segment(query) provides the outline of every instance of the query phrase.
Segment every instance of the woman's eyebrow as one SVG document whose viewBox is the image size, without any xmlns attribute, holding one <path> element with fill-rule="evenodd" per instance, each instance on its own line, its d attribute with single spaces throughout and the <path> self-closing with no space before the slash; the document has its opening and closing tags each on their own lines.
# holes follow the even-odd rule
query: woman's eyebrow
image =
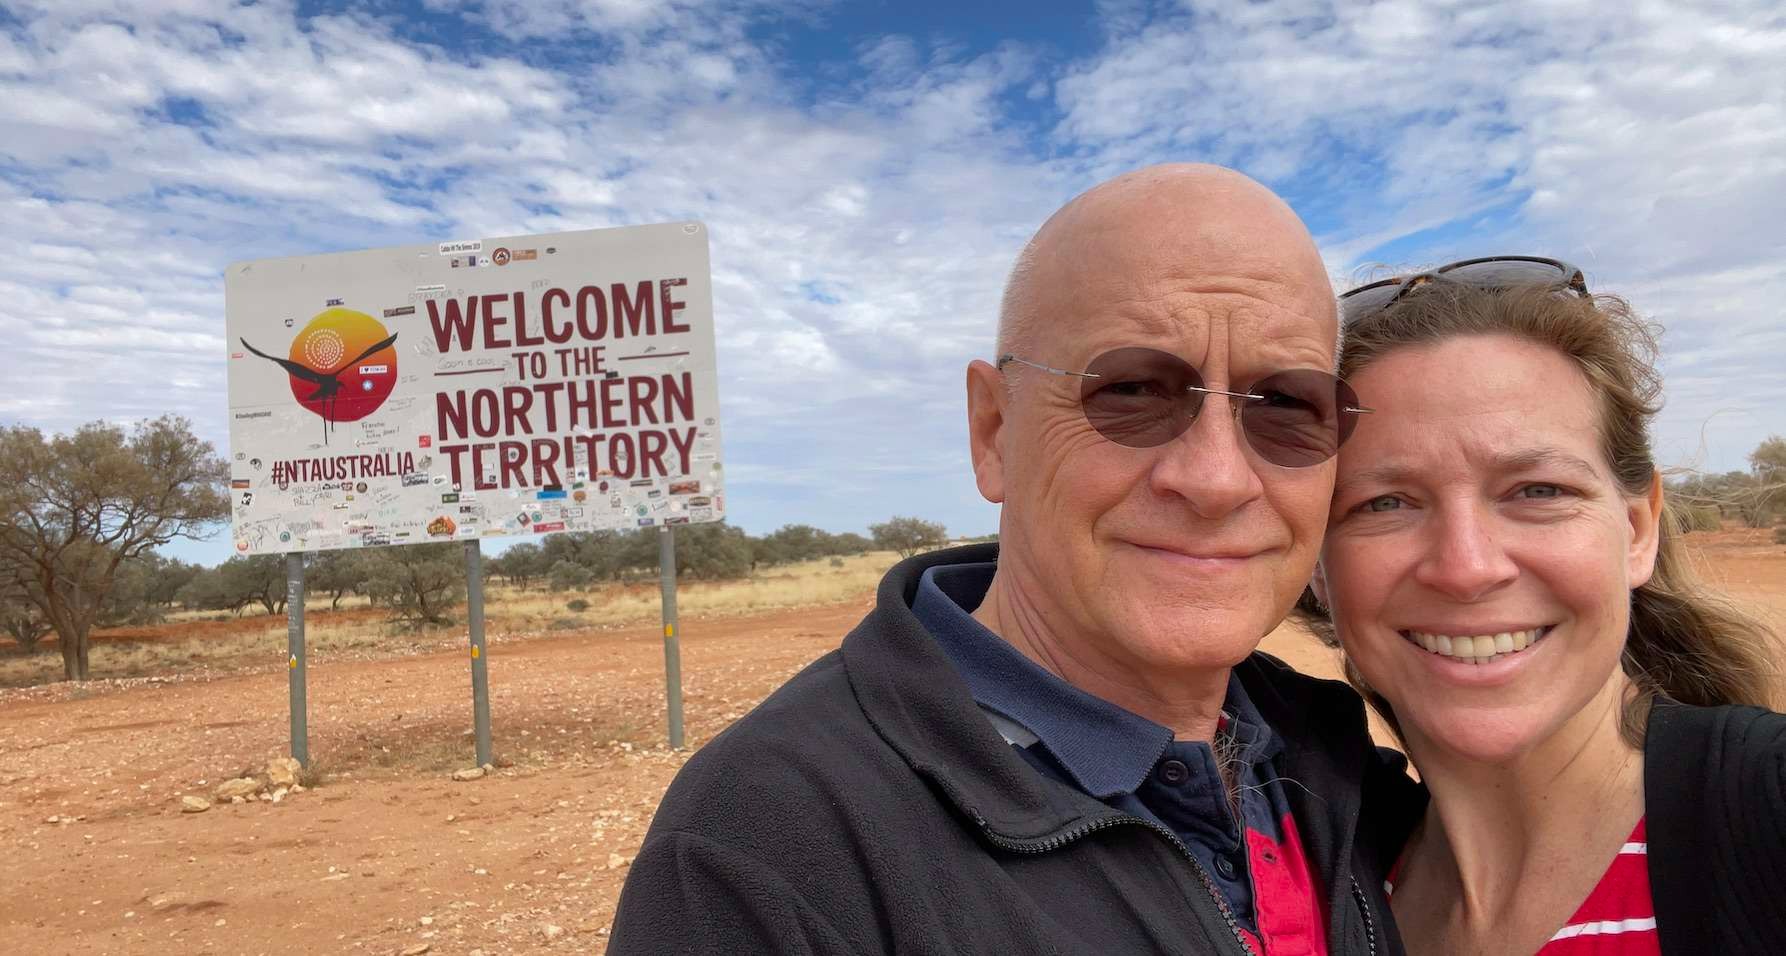
<svg viewBox="0 0 1786 956">
<path fill-rule="evenodd" d="M 1575 455 L 1556 448 L 1547 447 L 1526 449 L 1497 454 L 1486 460 L 1477 462 L 1489 473 L 1498 474 L 1523 471 L 1544 466 L 1558 467 L 1592 476 L 1600 473 L 1593 464 Z M 1361 485 L 1399 485 L 1420 479 L 1426 470 L 1416 466 L 1392 462 L 1360 469 L 1335 482 L 1335 496 Z"/>
</svg>

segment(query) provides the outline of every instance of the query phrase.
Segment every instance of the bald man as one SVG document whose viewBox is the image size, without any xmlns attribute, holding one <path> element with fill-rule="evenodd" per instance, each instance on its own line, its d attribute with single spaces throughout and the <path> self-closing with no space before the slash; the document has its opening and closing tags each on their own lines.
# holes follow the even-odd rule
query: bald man
<svg viewBox="0 0 1786 956">
<path fill-rule="evenodd" d="M 1345 684 L 1308 678 L 1255 651 L 1308 582 L 1327 518 L 1335 454 L 1361 407 L 1331 370 L 1337 332 L 1333 292 L 1309 233 L 1283 201 L 1238 172 L 1176 164 L 1143 169 L 1095 187 L 1056 212 L 1022 252 L 1007 284 L 994 359 L 967 368 L 967 415 L 977 489 L 1001 507 L 1000 544 L 934 552 L 899 563 L 881 583 L 876 607 L 844 641 L 692 758 L 667 793 L 622 893 L 610 953 L 1399 953 L 1382 888 L 1391 841 L 1360 825 L 1360 804 L 1409 785 L 1400 760 L 1371 746 L 1361 701 Z"/>
</svg>

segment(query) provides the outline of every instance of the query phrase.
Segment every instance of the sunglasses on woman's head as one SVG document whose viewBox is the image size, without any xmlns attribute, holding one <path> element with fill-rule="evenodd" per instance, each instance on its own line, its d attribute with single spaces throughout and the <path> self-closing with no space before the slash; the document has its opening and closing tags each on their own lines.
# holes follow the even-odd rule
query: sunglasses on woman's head
<svg viewBox="0 0 1786 956">
<path fill-rule="evenodd" d="M 1359 406 L 1355 393 L 1343 380 L 1317 369 L 1290 369 L 1266 375 L 1241 392 L 1207 388 L 1197 368 L 1177 356 L 1151 348 L 1127 347 L 1100 354 L 1081 372 L 1050 367 L 1006 353 L 996 363 L 1001 372 L 1012 362 L 1056 375 L 1080 378 L 1080 405 L 1089 424 L 1104 438 L 1128 447 L 1143 448 L 1163 445 L 1185 432 L 1196 419 L 1208 395 L 1226 395 L 1233 400 L 1242 431 L 1250 447 L 1265 460 L 1284 467 L 1308 467 L 1331 459 L 1355 427 L 1357 415 L 1371 410 Z"/>
<path fill-rule="evenodd" d="M 1507 288 L 1530 285 L 1553 285 L 1559 289 L 1569 289 L 1585 297 L 1589 295 L 1583 272 L 1579 268 L 1560 260 L 1541 257 L 1515 256 L 1496 256 L 1462 260 L 1416 274 L 1376 281 L 1348 291 L 1339 297 L 1341 320 L 1343 326 L 1386 308 L 1414 290 L 1434 281 L 1447 281 L 1485 288 Z"/>
</svg>

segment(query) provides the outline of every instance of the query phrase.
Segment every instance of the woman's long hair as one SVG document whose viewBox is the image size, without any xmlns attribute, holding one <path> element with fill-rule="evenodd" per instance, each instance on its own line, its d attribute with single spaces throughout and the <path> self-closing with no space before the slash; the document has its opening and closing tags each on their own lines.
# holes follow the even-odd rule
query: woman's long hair
<svg viewBox="0 0 1786 956">
<path fill-rule="evenodd" d="M 1625 494 L 1647 496 L 1657 475 L 1648 426 L 1660 407 L 1661 382 L 1655 366 L 1657 329 L 1639 318 L 1625 301 L 1609 294 L 1586 298 L 1545 287 L 1488 289 L 1441 281 L 1422 286 L 1390 307 L 1356 321 L 1343 331 L 1338 372 L 1350 378 L 1395 349 L 1465 336 L 1501 334 L 1554 349 L 1574 362 L 1600 400 L 1601 452 Z M 1650 579 L 1632 592 L 1630 621 L 1622 665 L 1637 691 L 1624 706 L 1620 728 L 1627 741 L 1640 748 L 1650 707 L 1659 696 L 1692 705 L 1773 705 L 1778 675 L 1769 658 L 1782 648 L 1770 628 L 1701 584 L 1683 545 L 1684 524 L 1674 506 L 1665 499 L 1660 521 L 1656 564 Z M 1308 590 L 1296 608 L 1318 636 L 1333 642 L 1332 620 Z M 1346 676 L 1394 728 L 1397 723 L 1388 702 L 1366 685 L 1356 668 L 1347 660 Z"/>
</svg>

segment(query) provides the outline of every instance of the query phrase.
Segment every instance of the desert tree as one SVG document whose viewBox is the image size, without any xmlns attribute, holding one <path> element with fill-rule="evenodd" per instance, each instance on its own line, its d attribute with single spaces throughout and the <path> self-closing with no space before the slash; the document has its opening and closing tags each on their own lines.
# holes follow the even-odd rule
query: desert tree
<svg viewBox="0 0 1786 956">
<path fill-rule="evenodd" d="M 39 429 L 21 426 L 0 428 L 0 575 L 21 586 L 26 599 L 36 606 L 58 636 L 66 680 L 88 679 L 90 631 L 106 604 L 121 565 L 178 538 L 197 538 L 229 512 L 224 490 L 228 468 L 209 443 L 194 436 L 189 421 L 171 415 L 138 423 L 130 431 L 108 422 L 93 422 L 65 435 L 45 436 Z"/>
<path fill-rule="evenodd" d="M 1775 514 L 1786 502 L 1786 440 L 1776 435 L 1760 443 L 1749 457 L 1751 471 L 1756 483 L 1756 508 L 1760 513 L 1762 520 L 1750 524 L 1758 526 L 1771 522 Z"/>
<path fill-rule="evenodd" d="M 363 593 L 366 568 L 361 552 L 347 549 L 336 549 L 313 553 L 307 556 L 305 582 L 308 592 L 329 595 L 332 610 L 339 609 L 340 602 L 349 593 Z"/>
<path fill-rule="evenodd" d="M 0 630 L 13 639 L 20 653 L 28 655 L 34 653 L 41 638 L 51 631 L 51 626 L 36 604 L 29 599 L 23 588 L 15 582 L 0 582 Z"/>
<path fill-rule="evenodd" d="M 460 545 L 445 542 L 368 549 L 360 553 L 364 566 L 364 588 L 367 595 L 378 603 L 391 609 L 397 618 L 419 624 L 447 624 L 446 611 L 464 599 L 466 574 L 464 551 Z"/>
<path fill-rule="evenodd" d="M 944 525 L 912 517 L 895 516 L 883 523 L 871 525 L 869 530 L 875 546 L 881 550 L 894 550 L 903 558 L 946 544 L 948 539 Z"/>
</svg>

